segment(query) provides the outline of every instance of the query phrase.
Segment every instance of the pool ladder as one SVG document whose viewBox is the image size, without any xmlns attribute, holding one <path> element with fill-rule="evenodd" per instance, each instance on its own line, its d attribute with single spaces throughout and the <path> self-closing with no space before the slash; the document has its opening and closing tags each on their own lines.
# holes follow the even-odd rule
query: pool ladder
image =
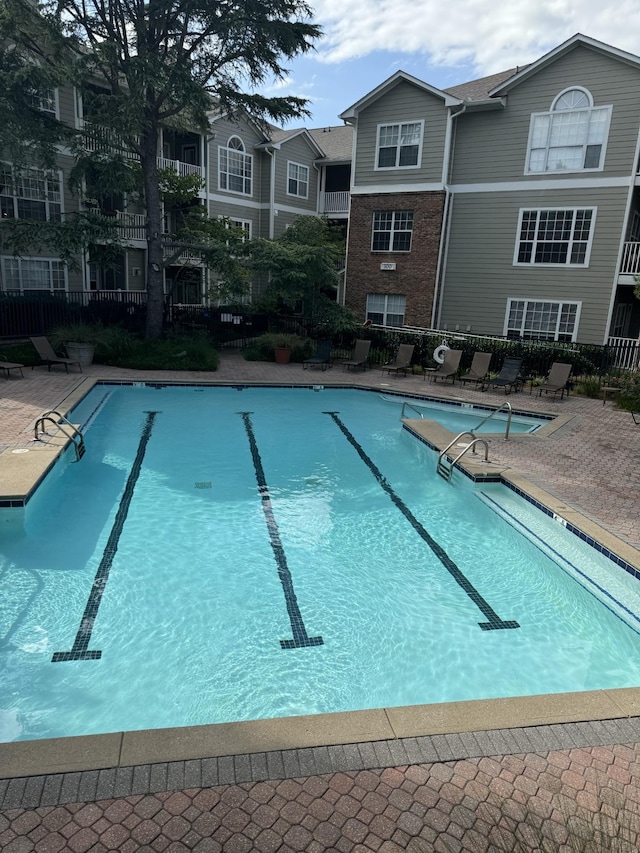
<svg viewBox="0 0 640 853">
<path fill-rule="evenodd" d="M 47 434 L 45 427 L 45 423 L 50 422 L 73 443 L 76 457 L 75 461 L 79 461 L 84 455 L 86 450 L 83 435 L 79 428 L 72 424 L 60 412 L 53 410 L 43 413 L 37 420 L 35 424 L 34 431 L 35 440 L 40 440 L 41 436 Z"/>
<path fill-rule="evenodd" d="M 475 454 L 477 444 L 484 444 L 484 461 L 488 463 L 488 443 L 485 439 L 476 437 L 472 431 L 465 431 L 456 436 L 441 452 L 438 457 L 437 466 L 437 473 L 444 478 L 447 482 L 451 482 L 452 472 L 457 462 L 470 450 Z M 455 458 L 447 453 L 453 445 L 458 443 L 465 436 L 471 436 L 471 441 L 465 445 Z"/>
</svg>

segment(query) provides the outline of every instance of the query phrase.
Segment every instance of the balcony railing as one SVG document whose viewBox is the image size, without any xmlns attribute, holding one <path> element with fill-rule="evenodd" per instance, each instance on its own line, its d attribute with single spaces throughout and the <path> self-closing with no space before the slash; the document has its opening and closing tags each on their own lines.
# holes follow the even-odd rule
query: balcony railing
<svg viewBox="0 0 640 853">
<path fill-rule="evenodd" d="M 183 177 L 194 174 L 198 175 L 204 179 L 204 167 L 202 166 L 191 164 L 176 160 L 160 157 L 158 160 L 158 166 L 162 169 L 172 169 L 176 171 L 179 176 Z"/>
<path fill-rule="evenodd" d="M 633 275 L 640 274 L 640 242 L 626 242 L 624 246 L 620 271 L 620 274 Z"/>
<path fill-rule="evenodd" d="M 325 192 L 322 196 L 320 201 L 321 211 L 322 214 L 345 213 L 349 212 L 349 199 L 350 195 L 349 191 L 340 191 L 338 192 Z"/>
<path fill-rule="evenodd" d="M 135 214 L 118 211 L 116 211 L 116 218 L 118 222 L 118 231 L 121 237 L 126 240 L 146 241 L 146 214 Z"/>
<path fill-rule="evenodd" d="M 177 252 L 181 253 L 171 262 L 178 264 L 200 264 L 202 261 L 202 254 L 196 249 L 191 249 L 180 243 L 176 243 L 165 239 L 164 248 L 164 255 L 165 259 L 176 254 Z"/>
</svg>

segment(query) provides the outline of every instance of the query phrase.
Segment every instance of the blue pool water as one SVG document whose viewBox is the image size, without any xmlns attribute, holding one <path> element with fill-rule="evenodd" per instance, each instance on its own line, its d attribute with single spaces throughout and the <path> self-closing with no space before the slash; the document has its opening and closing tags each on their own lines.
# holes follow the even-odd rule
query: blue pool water
<svg viewBox="0 0 640 853">
<path fill-rule="evenodd" d="M 84 424 L 87 453 L 78 464 L 58 464 L 27 506 L 23 525 L 0 525 L 0 741 L 31 739 L 471 699 L 640 685 L 640 596 L 635 579 L 503 485 L 474 484 L 458 472 L 450 485 L 435 475 L 435 454 L 400 425 L 401 400 L 362 391 L 297 389 L 97 386 L 73 412 L 73 422 Z M 478 422 L 477 412 L 464 422 L 447 423 L 456 432 Z"/>
</svg>

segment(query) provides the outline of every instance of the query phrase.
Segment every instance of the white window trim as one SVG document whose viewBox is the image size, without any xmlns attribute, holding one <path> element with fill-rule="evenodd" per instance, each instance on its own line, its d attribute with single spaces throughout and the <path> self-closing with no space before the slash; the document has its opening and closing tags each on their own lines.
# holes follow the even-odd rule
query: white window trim
<svg viewBox="0 0 640 853">
<path fill-rule="evenodd" d="M 369 313 L 383 313 L 383 321 L 382 325 L 389 328 L 401 328 L 405 325 L 405 321 L 407 305 L 406 294 L 390 294 L 368 293 L 367 292 L 365 302 L 365 310 L 366 318 L 369 319 Z M 398 326 L 387 326 L 387 319 L 389 314 L 395 314 L 398 312 L 389 311 L 389 299 L 399 297 L 404 298 L 404 309 L 402 313 L 402 323 Z M 370 311 L 369 306 L 369 297 L 375 297 L 380 296 L 384 297 L 385 303 L 384 312 Z"/>
<path fill-rule="evenodd" d="M 414 220 L 412 216 L 411 229 L 401 228 L 396 229 L 396 214 L 401 213 L 413 213 L 413 210 L 409 211 L 405 210 L 382 210 L 378 211 L 373 211 L 371 227 L 371 252 L 377 254 L 408 254 L 412 251 L 413 239 L 413 230 Z M 386 213 L 388 212 L 392 213 L 392 227 L 388 232 L 375 228 L 375 213 Z M 409 249 L 393 249 L 393 238 L 396 233 L 409 233 Z M 374 238 L 376 231 L 380 233 L 389 233 L 389 249 L 374 249 Z"/>
<path fill-rule="evenodd" d="M 64 275 L 64 289 L 53 287 L 52 267 L 49 268 L 50 276 L 50 286 L 48 290 L 44 289 L 36 289 L 39 293 L 60 293 L 69 291 L 68 282 L 68 267 L 59 257 L 37 256 L 23 256 L 17 257 L 4 255 L 0 257 L 2 269 L 2 288 L 6 292 L 14 288 L 8 288 L 7 283 L 8 279 L 5 270 L 5 265 L 7 261 L 18 261 L 19 266 L 22 262 L 29 261 L 33 261 L 53 263 L 58 263 L 62 264 Z M 23 284 L 21 274 L 20 288 L 19 288 L 21 294 L 25 291 Z M 28 290 L 35 290 L 31 288 L 25 288 Z"/>
<path fill-rule="evenodd" d="M 376 141 L 374 156 L 374 170 L 385 172 L 392 171 L 418 169 L 421 167 L 424 135 L 424 119 L 409 119 L 398 121 L 389 121 L 377 124 Z M 417 165 L 412 165 L 402 166 L 398 165 L 390 166 L 378 166 L 380 143 L 380 138 L 381 128 L 396 125 L 401 126 L 406 124 L 416 124 L 420 125 L 420 139 L 418 145 Z"/>
<path fill-rule="evenodd" d="M 218 191 L 220 192 L 247 197 L 253 197 L 254 165 L 254 160 L 253 155 L 247 152 L 245 142 L 235 134 L 229 138 L 226 145 L 218 145 Z M 222 161 L 222 151 L 238 154 L 242 154 L 244 158 L 248 158 L 251 168 L 251 175 L 249 179 L 250 187 L 248 192 L 229 189 L 228 184 L 228 180 L 229 174 L 228 170 L 223 172 L 221 167 Z M 239 139 L 243 145 L 243 149 L 229 148 L 228 143 L 234 138 Z M 224 173 L 227 177 L 227 187 L 222 187 L 222 182 L 221 177 Z M 228 165 L 228 153 L 227 154 L 227 167 Z M 245 179 L 243 176 L 243 186 Z"/>
<path fill-rule="evenodd" d="M 59 184 L 60 200 L 60 223 L 65 219 L 64 194 L 64 183 L 62 170 L 49 170 L 49 171 L 31 166 L 24 167 L 29 170 L 41 174 L 45 182 L 48 182 L 50 176 L 56 176 Z M 18 199 L 25 198 L 12 193 L 14 208 L 14 219 L 22 221 L 39 221 L 26 219 L 18 216 Z M 13 189 L 15 190 L 15 184 L 17 179 L 13 164 L 7 161 L 0 161 L 0 165 L 6 166 L 11 170 L 12 178 L 14 185 Z M 59 204 L 57 202 L 50 202 L 48 198 L 40 200 L 45 204 L 45 209 L 47 216 L 46 221 L 56 221 L 49 218 L 49 203 Z"/>
<path fill-rule="evenodd" d="M 534 297 L 526 297 L 508 297 L 503 328 L 503 337 L 508 337 L 509 327 L 509 318 L 511 310 L 511 306 L 513 302 L 524 302 L 525 306 L 524 317 L 526 317 L 526 307 L 528 303 L 542 303 L 547 302 L 556 304 L 560 306 L 558 314 L 558 324 L 561 316 L 561 306 L 566 305 L 576 305 L 575 321 L 570 342 L 575 343 L 577 339 L 577 335 L 580 323 L 580 318 L 582 305 L 582 301 L 569 299 L 560 299 L 553 297 L 550 298 L 538 296 Z M 556 331 L 554 341 L 558 341 L 558 328 L 556 325 Z"/>
<path fill-rule="evenodd" d="M 309 199 L 310 172 L 309 167 L 296 161 L 287 161 L 286 192 L 288 196 L 296 198 Z M 307 175 L 306 186 L 307 189 L 306 194 L 294 193 L 289 192 L 290 166 L 296 166 L 297 168 L 306 170 Z M 299 178 L 295 178 L 297 184 L 299 187 L 300 182 Z"/>
<path fill-rule="evenodd" d="M 605 164 L 612 112 L 612 105 L 593 106 L 589 109 L 607 110 L 607 117 L 603 140 L 599 166 L 587 168 L 552 169 L 543 171 L 533 170 L 529 168 L 534 129 L 534 121 L 536 117 L 545 115 L 550 116 L 571 113 L 571 110 L 556 111 L 553 107 L 559 98 L 568 91 L 572 89 L 581 89 L 592 99 L 588 90 L 573 85 L 562 91 L 553 101 L 552 109 L 531 114 L 524 169 L 524 175 L 558 175 L 602 172 Z M 576 111 L 583 112 L 584 108 Z"/>
<path fill-rule="evenodd" d="M 532 207 L 520 208 L 518 218 L 513 261 L 513 266 L 526 268 L 545 269 L 553 268 L 566 269 L 584 269 L 589 267 L 590 257 L 597 216 L 597 207 L 583 206 L 560 206 L 558 207 Z M 524 214 L 533 212 L 574 211 L 574 215 L 577 210 L 589 210 L 592 214 L 590 231 L 586 249 L 584 263 L 579 264 L 571 263 L 558 264 L 554 263 L 536 263 L 533 259 L 535 252 L 535 242 L 531 261 L 527 262 L 519 261 L 518 257 L 520 249 L 522 221 Z"/>
<path fill-rule="evenodd" d="M 237 227 L 238 226 L 244 230 L 246 235 L 243 243 L 252 239 L 253 221 L 239 218 L 239 217 L 222 214 L 218 214 L 218 219 L 225 220 L 227 221 L 227 228 Z"/>
</svg>

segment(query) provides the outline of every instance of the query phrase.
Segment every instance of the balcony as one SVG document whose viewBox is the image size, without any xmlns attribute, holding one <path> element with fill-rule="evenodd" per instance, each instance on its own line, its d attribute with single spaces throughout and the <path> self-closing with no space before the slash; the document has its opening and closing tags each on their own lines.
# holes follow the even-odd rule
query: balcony
<svg viewBox="0 0 640 853">
<path fill-rule="evenodd" d="M 161 169 L 172 169 L 176 171 L 180 177 L 196 174 L 204 180 L 205 174 L 203 165 L 201 166 L 167 158 L 159 157 L 158 160 L 158 167 Z"/>
<path fill-rule="evenodd" d="M 626 242 L 624 245 L 619 275 L 634 276 L 640 274 L 640 242 Z"/>
<path fill-rule="evenodd" d="M 321 195 L 320 202 L 320 214 L 325 215 L 348 214 L 349 206 L 350 192 L 348 191 L 330 192 L 326 192 Z"/>
</svg>

